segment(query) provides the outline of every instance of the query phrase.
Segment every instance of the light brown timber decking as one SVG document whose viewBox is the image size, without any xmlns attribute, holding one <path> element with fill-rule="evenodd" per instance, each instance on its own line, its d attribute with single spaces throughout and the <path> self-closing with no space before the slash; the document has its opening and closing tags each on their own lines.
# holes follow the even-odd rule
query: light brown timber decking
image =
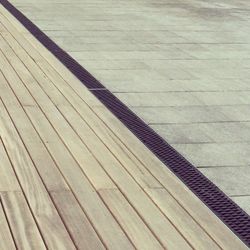
<svg viewBox="0 0 250 250">
<path fill-rule="evenodd" d="M 66 249 L 192 249 L 247 249 L 241 241 L 173 174 L 121 123 L 49 52 L 0 5 L 0 172 L 0 249 Z"/>
</svg>

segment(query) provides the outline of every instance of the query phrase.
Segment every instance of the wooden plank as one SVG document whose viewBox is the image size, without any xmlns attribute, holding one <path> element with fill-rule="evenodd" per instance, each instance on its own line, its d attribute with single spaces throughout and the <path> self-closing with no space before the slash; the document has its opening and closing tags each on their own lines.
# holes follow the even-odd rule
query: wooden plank
<svg viewBox="0 0 250 250">
<path fill-rule="evenodd" d="M 0 249 L 3 250 L 12 250 L 16 249 L 15 243 L 11 234 L 7 219 L 5 215 L 5 213 L 3 209 L 2 202 L 1 200 L 0 201 Z M 1 192 L 0 193 L 0 199 L 1 199 Z"/>
<path fill-rule="evenodd" d="M 106 162 L 103 162 L 103 159 L 106 159 L 102 157 L 98 159 L 103 163 L 101 164 L 110 164 L 112 161 L 113 160 L 109 158 L 108 157 Z M 105 148 L 103 148 L 97 151 L 102 151 L 102 153 L 104 149 L 105 151 Z M 109 152 L 105 153 L 107 154 L 103 154 L 105 155 L 109 154 Z M 95 141 L 97 140 L 90 140 L 94 142 Z M 96 148 L 95 145 L 94 147 Z M 76 153 L 75 155 L 77 155 Z"/>
<path fill-rule="evenodd" d="M 129 192 L 127 192 L 126 195 L 133 198 L 133 202 L 137 203 L 138 196 L 147 204 L 143 210 L 143 206 L 137 206 L 137 209 L 141 210 L 141 213 L 143 213 L 145 218 L 150 221 L 151 226 L 156 230 L 159 231 L 161 226 L 161 230 L 167 230 L 173 233 L 173 239 L 177 238 L 179 243 L 185 245 L 185 244 L 179 235 L 168 221 L 159 212 L 155 207 L 148 199 L 140 190 L 137 186 L 128 176 L 126 172 L 114 166 L 118 165 L 117 164 L 112 157 L 103 162 L 102 160 L 106 158 L 102 156 L 97 159 L 102 162 L 101 163 L 109 168 L 113 166 L 112 170 L 112 174 L 116 176 L 119 187 L 122 183 L 130 183 L 132 186 L 133 192 L 137 191 L 139 195 L 135 197 Z M 60 118 L 60 114 L 55 115 L 57 110 L 52 106 L 54 105 L 49 106 L 50 101 L 43 93 L 38 87 L 36 90 L 34 85 L 30 86 L 32 84 L 30 79 L 30 84 L 27 86 L 41 106 L 41 108 L 45 111 L 47 116 L 54 127 L 61 136 L 61 137 L 77 159 L 79 156 L 88 154 L 81 151 L 82 150 L 81 143 L 78 138 L 75 134 L 71 132 L 71 128 L 64 122 L 63 117 L 59 120 L 56 120 L 55 117 Z M 156 217 L 157 216 L 160 218 L 157 224 L 146 215 L 151 213 L 151 212 L 154 212 Z M 171 242 L 175 242 L 175 240 L 171 241 L 167 240 L 165 236 L 160 236 L 162 241 L 166 246 L 174 243 Z M 24 69 L 21 71 L 17 70 L 21 67 L 16 62 L 15 69 L 19 72 L 19 76 L 22 78 Z M 91 162 L 91 168 L 94 169 L 93 163 L 95 162 L 94 158 L 90 158 Z M 149 211 L 145 210 L 147 206 L 151 207 Z M 95 171 L 100 172 L 99 167 Z M 75 144 L 78 140 L 80 144 Z M 22 81 L 26 82 L 27 78 Z M 178 244 L 175 243 L 173 247 Z M 127 189 L 124 186 L 123 189 Z M 8 57 L 10 55 L 5 55 Z M 15 93 L 18 95 L 18 92 Z M 73 144 L 70 142 L 74 142 Z M 46 102 L 43 101 L 46 100 Z"/>
<path fill-rule="evenodd" d="M 58 164 L 57 164 L 61 169 L 63 165 L 67 169 L 66 172 L 70 173 L 71 182 L 74 183 L 74 187 L 77 189 L 76 193 L 81 196 L 79 199 L 80 201 L 85 200 L 81 203 L 85 205 L 89 204 L 88 210 L 92 215 L 93 220 L 97 220 L 96 219 L 97 210 L 100 215 L 98 219 L 103 218 L 97 224 L 98 229 L 102 232 L 105 239 L 110 247 L 118 246 L 126 245 L 127 248 L 129 248 L 130 244 L 127 238 L 113 219 L 105 207 L 97 196 L 93 194 L 93 187 L 92 189 L 86 180 L 86 185 L 87 186 L 82 185 L 84 181 L 84 177 L 75 161 L 71 157 L 69 153 L 63 152 L 67 150 L 60 141 L 58 137 L 55 132 L 50 132 L 50 130 L 45 130 L 49 132 L 48 136 L 46 133 L 46 138 L 43 142 L 48 146 L 49 145 L 52 152 L 53 157 L 57 156 L 55 160 Z M 19 125 L 20 132 L 23 136 L 24 141 L 26 137 L 28 132 L 33 130 L 31 129 L 28 119 L 24 114 L 23 109 L 22 111 L 16 102 L 14 107 L 10 105 L 7 107 L 10 109 L 13 119 L 17 125 L 21 123 L 26 125 L 24 127 Z M 40 124 L 35 128 L 38 130 L 42 130 L 48 128 L 38 119 L 35 121 Z M 99 185 L 105 182 L 104 178 L 96 173 L 96 180 Z M 102 223 L 109 223 L 113 226 L 113 231 L 104 228 Z M 8 96 L 5 96 L 6 102 L 10 98 L 13 103 L 14 96 L 9 93 Z M 85 199 L 88 197 L 82 197 L 82 193 L 89 193 L 89 199 Z M 72 169 L 69 169 L 68 166 L 75 166 L 76 171 L 72 173 Z M 30 129 L 25 132 L 21 129 L 29 127 Z M 63 154 L 66 158 L 69 157 L 69 160 L 64 160 L 66 159 L 61 155 Z M 111 187 L 110 180 L 108 183 L 108 187 Z M 85 186 L 89 187 L 88 188 L 88 192 L 86 192 Z M 7 66 L 9 62 L 5 61 L 5 66 Z M 49 178 L 44 175 L 45 181 Z M 90 203 L 91 198 L 95 204 Z M 17 84 L 17 80 L 16 82 L 10 82 L 13 84 Z M 118 238 L 112 238 L 115 234 Z M 9 66 L 7 70 L 11 70 Z M 15 85 L 11 86 L 15 88 Z M 74 180 L 78 179 L 77 182 Z M 11 72 L 14 74 L 16 72 Z M 95 208 L 93 211 L 93 206 Z"/>
<path fill-rule="evenodd" d="M 148 188 L 147 191 L 151 198 L 157 205 L 165 215 L 173 221 L 178 229 L 182 232 L 182 234 L 189 238 L 195 247 L 195 249 L 221 249 L 216 243 L 215 241 L 211 241 L 210 235 L 204 233 L 204 229 L 198 226 L 196 220 L 195 222 L 188 212 L 184 210 L 170 194 L 163 188 L 156 189 Z M 196 236 L 199 235 L 199 237 Z"/>
<path fill-rule="evenodd" d="M 39 83 L 42 88 L 53 102 L 59 108 L 66 105 L 68 103 L 69 104 L 65 98 L 46 77 L 40 69 L 36 66 L 34 62 L 20 47 L 10 36 L 4 36 L 10 45 L 16 52 L 33 75 Z M 151 175 L 147 173 L 147 171 L 142 172 L 142 170 L 138 168 L 135 158 L 133 160 L 129 157 L 126 157 L 125 153 L 121 151 L 120 146 L 113 143 L 113 148 L 118 151 L 118 154 L 123 154 L 123 157 L 120 159 L 129 170 L 131 173 L 136 175 L 138 180 L 142 186 L 159 187 L 161 186 Z M 90 130 L 87 126 L 81 128 L 86 132 Z M 75 138 L 74 142 L 80 139 Z M 113 142 L 111 139 L 109 143 Z M 86 151 L 84 155 L 87 155 Z M 102 126 L 99 128 L 102 129 Z M 24 69 L 21 70 L 24 71 Z M 83 126 L 83 124 L 80 125 Z M 42 78 L 41 76 L 42 73 Z"/>
<path fill-rule="evenodd" d="M 68 103 L 64 96 L 57 90 L 47 77 L 35 64 L 33 60 L 26 54 L 10 36 L 5 36 L 5 38 L 11 46 L 16 52 L 22 60 L 39 83 L 40 85 L 49 97 L 59 109 L 63 105 Z M 159 187 L 161 186 L 152 176 L 145 171 L 144 172 L 136 166 L 135 157 L 133 160 L 129 157 L 126 157 L 126 153 L 125 155 L 122 151 L 123 157 L 120 159 L 129 170 L 138 177 L 138 181 L 140 182 L 142 186 Z M 120 153 L 121 150 L 119 146 L 114 143 L 113 147 Z M 90 129 L 86 126 L 82 128 L 86 132 Z M 80 139 L 75 138 L 74 142 Z M 108 142 L 112 143 L 112 139 Z M 86 151 L 83 155 L 87 155 Z M 80 125 L 83 126 L 83 124 Z M 41 76 L 42 73 L 42 78 Z"/>
<path fill-rule="evenodd" d="M 135 245 L 136 249 L 163 249 L 163 248 L 156 239 L 138 215 L 118 190 L 107 189 L 105 190 L 100 190 L 98 191 L 104 201 L 111 211 L 114 216 L 115 216 L 126 232 L 132 240 Z"/>
<path fill-rule="evenodd" d="M 180 205 L 164 188 L 157 188 L 143 187 L 150 196 L 154 201 L 153 193 L 151 190 L 164 190 L 166 194 L 164 201 L 165 209 L 162 209 L 163 212 L 185 237 L 190 240 L 194 246 L 198 248 L 202 248 L 206 246 L 215 249 L 219 248 L 215 243 L 193 219 Z M 104 148 L 100 147 L 97 142 L 99 138 L 92 140 L 87 139 L 92 137 L 93 139 L 94 135 L 87 132 L 88 130 L 87 126 L 79 119 L 81 119 L 73 108 L 69 108 L 69 106 L 58 107 L 63 113 L 72 126 L 83 140 L 86 140 L 92 151 L 96 148 L 96 152 L 106 152 Z M 123 158 L 126 151 L 122 153 L 116 155 L 119 156 L 119 161 Z M 133 177 L 137 179 L 136 173 L 132 173 Z M 108 134 L 111 139 L 108 141 L 112 141 L 112 135 Z M 200 236 L 197 239 L 197 233 Z M 113 149 L 111 143 L 111 151 Z M 180 220 L 175 218 L 182 218 Z M 110 144 L 107 145 L 110 147 Z M 122 145 L 119 146 L 122 148 Z M 98 153 L 95 154 L 98 155 Z"/>
<path fill-rule="evenodd" d="M 87 250 L 98 249 L 105 249 L 104 245 L 103 245 L 86 216 L 77 202 L 75 198 L 70 191 L 52 191 L 51 194 L 58 210 L 66 225 L 76 245 L 77 249 Z"/>
<path fill-rule="evenodd" d="M 74 112 L 74 110 L 69 110 L 68 106 L 64 105 L 63 104 L 62 109 L 60 105 L 58 107 L 61 111 L 66 108 L 66 112 L 65 109 L 63 113 L 67 116 L 67 115 L 72 116 L 72 115 Z M 79 126 L 77 127 L 79 128 L 83 126 L 84 125 L 80 122 L 75 118 L 74 120 L 78 122 L 75 122 L 73 126 Z M 90 141 L 91 143 L 95 143 L 96 144 L 92 146 L 93 150 L 97 146 L 96 141 L 98 141 L 98 139 L 96 140 L 87 140 L 89 145 Z M 84 127 L 85 129 L 83 130 L 77 130 L 78 134 L 81 134 L 81 131 L 85 131 L 82 133 L 84 134 L 83 137 L 86 137 L 86 130 L 86 126 Z M 102 156 L 99 160 L 104 164 L 108 164 L 104 162 L 103 163 L 103 158 Z M 206 234 L 203 234 L 205 238 L 205 241 L 204 241 L 206 244 Z M 101 149 L 100 149 L 97 151 L 103 152 L 103 148 Z M 120 156 L 123 154 L 119 153 L 119 157 L 120 157 L 119 159 L 123 158 L 121 157 Z M 53 101 L 53 95 L 50 95 L 50 97 Z M 94 122 L 97 123 L 98 123 L 95 118 Z M 202 241 L 200 240 L 199 239 L 198 244 Z M 87 112 L 84 113 L 85 117 Z M 110 162 L 110 159 L 108 159 L 108 162 Z M 197 226 L 197 227 L 199 231 L 199 226 Z M 83 110 L 86 111 L 86 108 Z M 78 108 L 79 110 L 81 109 L 79 108 Z M 78 125 L 77 124 L 77 123 L 80 124 Z M 55 113 L 54 111 L 53 114 Z M 106 153 L 105 156 L 107 155 Z M 194 244 L 196 243 L 191 243 Z M 76 153 L 75 155 L 77 155 Z M 138 177 L 137 179 L 139 179 Z M 78 118 L 79 120 L 79 117 Z M 202 240 L 202 237 L 201 238 Z"/>
<path fill-rule="evenodd" d="M 20 190 L 20 186 L 19 185 L 16 177 L 12 167 L 10 163 L 2 142 L 1 135 L 0 133 L 0 160 L 1 158 L 0 167 L 0 192 L 3 191 L 16 191 Z"/>
<path fill-rule="evenodd" d="M 18 249 L 23 250 L 31 250 L 35 249 L 39 250 L 46 249 L 42 238 L 36 224 L 23 195 L 19 190 L 15 192 L 2 192 L 1 195 L 2 200 L 13 235 Z"/>
<path fill-rule="evenodd" d="M 179 233 L 173 226 L 158 210 L 128 174 L 123 168 L 117 168 L 117 162 L 115 162 L 113 158 L 108 159 L 108 161 L 103 162 L 104 156 L 98 154 L 98 161 L 102 163 L 102 165 L 108 173 L 112 175 L 112 177 L 120 188 L 125 192 L 127 197 L 133 204 L 150 226 L 155 233 L 158 233 L 162 243 L 166 246 L 170 246 L 174 248 L 184 247 L 188 248 L 188 245 Z M 23 82 L 35 98 L 38 104 L 46 114 L 47 117 L 53 126 L 57 131 L 75 157 L 77 159 L 83 155 L 90 157 L 85 159 L 85 161 L 89 159 L 91 160 L 90 164 L 92 169 L 96 169 L 96 173 L 101 171 L 100 166 L 94 165 L 95 159 L 91 157 L 89 152 L 85 151 L 85 154 L 82 150 L 83 145 L 79 139 L 55 108 L 48 97 L 43 92 L 39 86 L 34 84 L 34 81 L 29 80 L 30 84 L 26 85 L 26 80 L 23 78 Z M 23 76 L 23 70 L 19 71 L 20 66 L 16 63 L 15 68 L 22 79 Z M 163 232 L 168 233 L 170 239 L 166 239 L 165 234 L 160 234 Z M 152 220 L 152 213 L 157 220 Z M 89 137 L 86 141 L 92 140 Z M 8 57 L 10 55 L 4 54 Z M 14 92 L 18 95 L 17 91 Z"/>
<path fill-rule="evenodd" d="M 50 119 L 54 126 L 57 125 L 56 127 L 58 131 L 61 135 L 63 134 L 62 138 L 67 146 L 71 148 L 76 156 L 77 154 L 77 160 L 80 165 L 85 167 L 84 169 L 97 185 L 101 184 L 100 180 L 103 179 L 102 183 L 106 182 L 107 186 L 100 186 L 100 188 L 109 188 L 113 187 L 113 185 L 101 167 L 96 160 L 88 150 L 85 145 L 81 142 L 77 135 L 71 130 L 69 125 L 65 121 L 63 117 L 52 103 L 48 97 L 44 93 L 28 70 L 24 66 L 9 47 L 0 39 L 0 42 L 5 45 L 4 53 L 7 57 L 12 66 L 19 75 L 23 82 L 36 99 L 42 106 L 43 110 Z M 22 88 L 26 88 L 25 87 L 16 77 L 14 82 L 13 80 L 15 73 L 11 68 L 7 60 L 4 60 L 3 55 L 0 61 L 6 67 L 2 67 L 2 70 L 7 80 L 9 81 L 10 85 L 14 90 L 16 95 L 23 106 L 35 106 L 38 104 L 31 105 L 27 105 L 21 101 L 24 94 L 18 91 L 22 84 Z M 33 98 L 30 93 L 26 92 L 25 93 L 25 99 Z M 54 138 L 49 135 L 47 139 Z M 11 72 L 11 77 L 9 76 L 8 72 Z M 28 131 L 30 129 L 25 129 Z M 98 178 L 98 180 L 94 179 Z"/>
<path fill-rule="evenodd" d="M 74 105 L 74 107 L 68 103 L 68 105 L 58 105 L 57 107 L 68 122 L 93 153 L 95 152 L 103 152 L 102 157 L 97 153 L 96 156 L 102 165 L 105 165 L 113 162 L 121 168 L 124 168 L 129 174 L 135 178 L 137 183 L 143 188 L 149 187 L 154 188 L 159 188 L 163 186 L 144 168 L 141 168 L 140 163 L 138 164 L 137 159 L 130 154 L 126 147 L 120 144 L 114 139 L 114 135 L 106 127 L 102 122 L 91 114 L 91 110 L 84 113 L 84 116 L 80 116 L 79 113 L 83 114 L 80 105 Z M 76 104 L 75 99 L 76 101 L 77 97 L 70 100 Z M 89 138 L 95 138 L 95 140 L 89 140 Z M 87 123 L 91 120 L 91 125 Z"/>
<path fill-rule="evenodd" d="M 2 166 L 1 175 L 3 174 L 6 178 L 0 180 L 0 186 L 3 187 L 0 191 L 0 197 L 4 206 L 6 210 L 6 214 L 10 217 L 9 220 L 12 227 L 12 232 L 18 249 L 32 249 L 36 247 L 36 249 L 45 249 L 45 246 L 32 216 L 22 194 L 21 189 L 19 185 L 15 174 L 9 161 L 4 148 L 1 138 L 0 139 L 0 157 L 1 161 L 0 165 Z M 1 205 L 0 220 L 0 231 L 1 229 L 0 238 L 0 249 L 14 249 L 16 248 L 10 234 L 6 229 L 7 222 L 4 222 L 3 215 L 3 208 Z"/>
<path fill-rule="evenodd" d="M 27 200 L 40 227 L 47 246 L 53 249 L 75 249 L 73 244 L 50 198 L 25 148 L 21 141 L 17 132 L 14 127 L 1 100 L 0 105 L 0 132 L 7 152 L 10 158 Z"/>
<path fill-rule="evenodd" d="M 55 141 L 48 141 L 47 134 L 52 134 L 53 128 L 44 115 L 39 111 L 37 107 L 25 107 L 26 111 L 41 137 L 46 143 L 47 146 L 64 175 L 89 219 L 90 219 L 96 230 L 103 240 L 106 246 L 110 249 L 133 249 L 133 247 L 120 227 L 103 203 L 88 178 L 84 175 L 79 166 L 72 156 L 65 147 L 66 146 L 59 141 L 59 138 L 55 131 L 53 137 Z M 100 186 L 105 185 L 105 180 L 99 177 Z M 95 180 L 98 181 L 98 173 Z M 117 188 L 114 184 L 113 188 Z"/>
<path fill-rule="evenodd" d="M 24 112 L 21 107 L 14 94 L 10 88 L 6 80 L 0 71 L 0 79 L 1 97 L 3 101 L 8 108 L 8 111 L 13 118 L 16 127 L 19 132 L 22 136 L 24 142 L 27 149 L 31 155 L 35 165 L 39 173 L 43 178 L 45 183 L 48 190 L 63 190 L 68 188 L 63 178 L 54 162 L 44 146 L 30 122 L 24 122 L 25 120 L 24 116 L 25 116 Z M 12 175 L 9 174 L 10 177 L 15 175 Z"/>
<path fill-rule="evenodd" d="M 51 105 L 50 110 L 46 109 L 50 100 L 49 99 L 46 101 L 46 105 L 42 106 L 43 110 L 47 110 L 46 111 L 47 116 L 48 114 L 52 113 L 51 110 L 53 111 L 53 116 L 50 116 L 50 119 L 54 121 L 53 126 L 60 129 L 58 132 L 61 133 L 61 138 L 62 136 L 65 141 L 66 136 L 69 137 L 68 142 L 66 139 L 65 143 L 69 145 L 72 151 L 72 147 L 73 147 L 73 152 L 75 156 L 76 157 L 80 155 L 82 155 L 80 151 L 74 151 L 75 150 L 79 150 L 77 149 L 82 148 L 77 145 L 75 147 L 75 143 L 78 139 L 72 132 L 71 134 L 69 128 L 65 123 L 64 127 L 61 127 L 64 121 L 61 118 L 60 122 L 55 123 L 55 119 L 54 119 L 56 111 Z M 144 199 L 148 206 L 152 207 L 153 211 L 155 211 L 157 215 L 161 217 L 162 219 L 158 221 L 160 221 L 169 228 L 171 228 L 171 226 L 167 220 L 162 216 L 160 216 L 159 212 L 151 204 L 146 198 L 146 195 Z M 38 89 L 32 94 L 36 97 L 39 92 L 39 96 L 35 99 L 43 101 L 42 100 L 46 99 L 45 96 L 41 95 L 42 91 L 40 93 Z M 151 219 L 150 221 L 151 225 L 156 229 L 154 230 L 158 230 L 157 226 L 159 226 L 152 221 Z M 179 238 L 179 242 L 180 240 L 179 234 L 174 232 L 174 228 L 172 228 L 173 234 L 173 236 Z M 109 158 L 107 162 L 103 162 L 103 164 L 112 164 L 112 159 Z M 169 240 L 167 243 L 165 237 L 163 237 L 162 241 L 165 241 L 165 244 L 169 244 Z M 116 170 L 116 176 L 121 175 L 121 171 L 120 169 L 118 174 Z M 18 74 L 21 78 L 24 71 L 24 70 Z M 93 170 L 93 165 L 94 159 L 93 157 L 91 166 Z M 120 180 L 125 183 L 127 182 L 126 178 L 124 179 L 126 180 Z M 16 64 L 15 65 L 15 69 L 18 70 L 17 66 L 20 66 Z M 74 144 L 70 144 L 71 141 L 75 141 L 74 142 Z M 137 194 L 141 195 L 144 194 L 140 192 Z M 34 89 L 30 89 L 31 92 Z M 67 131 L 67 132 L 65 136 L 65 131 Z M 100 160 L 104 157 L 100 158 L 98 159 Z M 143 213 L 145 213 L 144 209 L 143 211 L 142 209 Z M 184 244 L 184 240 L 183 242 L 180 244 Z M 23 80 L 26 82 L 26 79 Z M 126 177 L 126 174 L 124 171 L 125 175 Z M 130 196 L 129 192 L 127 192 Z M 43 103 L 39 104 L 42 105 Z M 134 187 L 136 187 L 135 184 Z M 166 227 L 161 227 L 164 228 Z M 73 140 L 72 139 L 73 136 Z"/>
</svg>

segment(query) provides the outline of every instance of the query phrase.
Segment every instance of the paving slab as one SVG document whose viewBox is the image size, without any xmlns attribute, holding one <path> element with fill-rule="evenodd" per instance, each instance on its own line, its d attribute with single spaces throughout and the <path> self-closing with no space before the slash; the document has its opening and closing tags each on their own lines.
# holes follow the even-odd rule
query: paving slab
<svg viewBox="0 0 250 250">
<path fill-rule="evenodd" d="M 250 214 L 250 196 L 234 196 L 236 197 L 231 197 L 234 202 L 235 202 L 243 209 L 249 214 Z"/>
<path fill-rule="evenodd" d="M 223 107 L 219 106 L 177 106 L 173 107 L 131 107 L 132 110 L 139 115 L 147 122 L 150 124 L 154 124 L 177 123 L 201 123 L 207 122 L 205 123 L 214 122 L 231 122 L 232 120 L 229 114 L 235 115 L 233 122 L 234 121 L 239 121 L 243 120 L 248 121 L 250 120 L 250 116 L 245 109 L 242 111 L 246 111 L 246 113 L 241 113 L 236 115 L 235 114 L 235 110 L 234 106 Z"/>
<path fill-rule="evenodd" d="M 148 107 L 157 106 L 155 107 L 164 106 L 208 106 L 213 105 L 211 106 L 219 105 L 217 106 L 224 105 L 246 105 L 250 104 L 250 91 L 243 91 L 225 92 L 227 93 L 221 92 L 192 92 L 185 91 L 181 92 L 175 92 L 153 93 L 118 93 L 115 95 L 129 106 L 136 107 L 141 107 L 150 106 Z"/>
<path fill-rule="evenodd" d="M 237 196 L 242 195 L 240 196 L 245 196 L 250 194 L 250 165 L 248 166 L 243 166 L 223 167 L 212 168 L 214 167 L 208 168 L 201 168 L 200 171 L 204 174 L 211 180 L 229 196 Z"/>
<path fill-rule="evenodd" d="M 195 166 L 200 167 L 232 166 L 243 165 L 248 165 L 250 162 L 250 158 L 249 149 L 250 143 L 198 143 L 192 144 L 186 143 L 184 144 L 173 144 L 174 147 L 192 162 Z M 199 157 L 202 155 L 204 157 Z"/>
<path fill-rule="evenodd" d="M 246 142 L 250 142 L 250 132 L 249 130 L 250 122 L 217 122 L 213 123 L 197 123 L 175 124 L 157 124 L 151 125 L 154 129 L 156 131 L 163 137 L 167 139 L 169 143 L 177 144 L 192 143 L 223 143 L 227 142 L 229 143 Z"/>
</svg>

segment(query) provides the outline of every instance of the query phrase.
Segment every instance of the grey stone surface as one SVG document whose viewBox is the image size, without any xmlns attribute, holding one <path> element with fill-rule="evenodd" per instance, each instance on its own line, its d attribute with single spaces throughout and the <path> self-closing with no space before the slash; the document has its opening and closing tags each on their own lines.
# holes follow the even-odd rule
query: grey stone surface
<svg viewBox="0 0 250 250">
<path fill-rule="evenodd" d="M 129 106 L 136 107 L 154 107 L 175 106 L 173 107 L 180 106 L 190 106 L 195 105 L 199 106 L 202 105 L 202 101 L 199 100 L 193 93 L 189 92 L 167 92 L 163 93 L 117 93 L 116 95 L 118 98 Z"/>
<path fill-rule="evenodd" d="M 250 146 L 249 144 L 250 134 L 250 23 L 249 12 L 250 2 L 243 0 L 226 0 L 214 1 L 192 0 L 188 1 L 182 0 L 161 0 L 157 1 L 149 0 L 130 1 L 98 0 L 9 0 L 14 4 L 57 43 L 68 52 L 119 98 L 167 140 L 189 160 L 198 167 L 202 167 L 202 172 L 212 180 L 234 199 L 243 208 L 249 212 L 250 199 L 243 185 L 249 185 Z"/>
<path fill-rule="evenodd" d="M 193 163 L 196 167 L 212 167 L 245 165 L 250 165 L 250 156 L 249 151 L 250 143 L 199 143 L 191 144 L 185 143 L 187 144 L 173 144 L 174 147 Z"/>
<path fill-rule="evenodd" d="M 235 202 L 243 209 L 249 214 L 250 214 L 250 195 L 248 196 L 234 196 L 230 198 Z"/>
<path fill-rule="evenodd" d="M 243 107 L 238 107 L 238 110 L 233 106 L 205 106 L 188 106 L 166 107 L 131 107 L 132 110 L 140 116 L 147 122 L 150 124 L 175 123 L 202 123 L 221 122 L 244 121 L 250 121 L 250 116 L 249 109 Z M 238 111 L 239 113 L 234 113 Z"/>
<path fill-rule="evenodd" d="M 222 190 L 229 196 L 248 195 L 250 195 L 250 165 L 248 166 L 235 166 L 231 167 L 209 168 L 201 168 L 200 171 L 204 174 L 211 180 Z"/>
<path fill-rule="evenodd" d="M 205 105 L 203 106 L 226 105 L 241 105 L 250 104 L 250 91 L 221 92 L 192 92 L 184 91 L 182 92 L 146 93 L 117 93 L 116 96 L 125 103 L 129 106 L 137 107 L 136 106 L 142 107 L 149 106 L 194 106 L 200 106 Z"/>
<path fill-rule="evenodd" d="M 169 143 L 177 144 L 192 143 L 223 143 L 250 142 L 250 122 L 216 122 L 214 123 L 200 123 L 178 124 L 157 124 L 151 125 L 154 129 L 156 131 L 163 137 L 167 139 Z"/>
</svg>

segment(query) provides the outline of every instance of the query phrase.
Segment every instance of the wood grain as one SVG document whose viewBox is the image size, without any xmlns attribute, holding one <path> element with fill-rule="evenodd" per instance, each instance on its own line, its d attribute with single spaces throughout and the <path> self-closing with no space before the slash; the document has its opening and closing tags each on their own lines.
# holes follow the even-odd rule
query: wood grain
<svg viewBox="0 0 250 250">
<path fill-rule="evenodd" d="M 10 223 L 11 229 L 18 249 L 27 250 L 37 249 L 40 250 L 46 249 L 46 247 L 41 236 L 36 224 L 23 195 L 19 190 L 15 192 L 5 192 L 1 193 L 1 196 L 4 208 L 5 208 L 8 219 Z"/>
<path fill-rule="evenodd" d="M 0 205 L 0 249 L 5 250 L 12 250 L 16 249 L 15 243 L 10 230 L 6 216 L 2 205 L 2 201 L 0 201 L 1 202 Z M 1 192 L 0 195 L 0 199 L 2 199 L 1 196 Z"/>
</svg>

